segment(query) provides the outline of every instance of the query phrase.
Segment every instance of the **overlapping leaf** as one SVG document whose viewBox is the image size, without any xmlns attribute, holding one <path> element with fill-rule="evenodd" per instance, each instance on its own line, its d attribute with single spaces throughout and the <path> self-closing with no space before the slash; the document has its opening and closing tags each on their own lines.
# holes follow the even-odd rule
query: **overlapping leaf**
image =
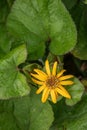
<svg viewBox="0 0 87 130">
<path fill-rule="evenodd" d="M 24 62 L 26 59 L 27 54 L 25 45 L 23 45 L 13 50 L 1 60 L 0 61 L 0 99 L 7 99 L 13 97 L 22 96 L 28 94 L 30 90 L 28 85 L 26 81 L 26 77 L 22 74 L 19 72 L 18 65 Z"/>
<path fill-rule="evenodd" d="M 44 104 L 42 102 L 41 104 L 40 97 L 41 99 L 40 95 L 36 95 L 34 89 L 32 89 L 32 91 L 30 95 L 28 96 L 17 99 L 4 101 L 0 101 L 0 130 L 37 130 L 35 129 L 40 130 L 48 130 L 52 123 L 53 119 L 53 114 L 52 109 L 49 103 L 48 102 Z"/>
<path fill-rule="evenodd" d="M 67 130 L 73 130 L 77 129 L 82 130 L 86 130 L 87 128 L 87 94 L 80 103 L 76 105 L 74 110 L 72 112 L 72 116 L 73 114 L 72 118 L 73 119 L 69 121 L 69 119 L 67 125 Z"/>
<path fill-rule="evenodd" d="M 55 121 L 53 125 L 50 130 L 63 130 L 63 128 L 69 130 L 76 130 L 74 129 L 82 130 L 86 130 L 87 128 L 87 94 L 86 94 L 79 103 L 75 105 L 72 107 L 67 106 L 63 103 L 65 102 L 60 101 L 62 102 L 58 102 L 57 106 L 52 107 L 54 108 L 55 116 Z"/>
<path fill-rule="evenodd" d="M 67 89 L 71 96 L 71 99 L 66 99 L 66 104 L 71 106 L 75 104 L 80 101 L 84 91 L 84 87 L 82 83 L 76 78 L 73 79 L 74 84 L 72 86 L 68 86 Z"/>
<path fill-rule="evenodd" d="M 16 117 L 18 121 L 21 126 L 21 129 L 26 130 L 26 129 L 30 130 L 34 130 L 38 129 L 39 130 L 48 130 L 52 123 L 53 119 L 53 114 L 52 109 L 48 102 L 44 104 L 42 102 L 41 104 L 40 97 L 41 99 L 40 95 L 36 95 L 35 92 L 35 91 L 32 87 L 32 93 L 31 91 L 30 97 L 26 97 L 22 99 L 17 100 L 15 103 L 15 109 L 14 114 Z M 25 128 L 26 127 L 22 125 L 27 124 L 27 127 Z M 20 110 L 21 108 L 21 112 Z"/>
</svg>

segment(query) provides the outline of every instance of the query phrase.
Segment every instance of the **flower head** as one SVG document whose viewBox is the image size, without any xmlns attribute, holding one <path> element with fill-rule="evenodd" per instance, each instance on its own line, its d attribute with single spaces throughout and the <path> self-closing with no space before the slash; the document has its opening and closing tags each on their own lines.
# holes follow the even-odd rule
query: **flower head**
<svg viewBox="0 0 87 130">
<path fill-rule="evenodd" d="M 62 70 L 57 74 L 56 75 L 57 65 L 57 61 L 56 63 L 55 61 L 53 66 L 52 73 L 50 69 L 48 60 L 46 60 L 45 65 L 46 73 L 38 69 L 34 69 L 34 72 L 36 73 L 31 73 L 31 75 L 33 78 L 32 77 L 33 82 L 39 85 L 40 86 L 38 90 L 37 89 L 36 94 L 38 94 L 42 92 L 43 92 L 42 95 L 42 99 L 41 99 L 43 103 L 46 102 L 47 98 L 50 96 L 52 101 L 54 102 L 52 103 L 56 103 L 57 101 L 58 95 L 61 95 L 65 97 L 70 99 L 71 97 L 67 90 L 62 86 L 68 85 L 72 85 L 73 83 L 74 82 L 70 80 L 66 80 L 72 78 L 73 76 L 74 75 L 69 75 L 63 76 L 63 74 L 65 71 L 66 70 Z"/>
</svg>

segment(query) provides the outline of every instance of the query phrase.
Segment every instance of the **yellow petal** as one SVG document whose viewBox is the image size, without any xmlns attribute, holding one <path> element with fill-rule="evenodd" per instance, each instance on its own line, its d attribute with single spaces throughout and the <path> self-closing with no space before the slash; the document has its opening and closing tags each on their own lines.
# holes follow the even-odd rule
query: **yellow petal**
<svg viewBox="0 0 87 130">
<path fill-rule="evenodd" d="M 67 70 L 63 70 L 61 71 L 57 74 L 57 78 L 58 78 Z"/>
<path fill-rule="evenodd" d="M 56 103 L 57 101 L 57 97 L 55 91 L 52 89 L 50 92 L 53 103 Z"/>
<path fill-rule="evenodd" d="M 42 92 L 45 88 L 47 86 L 44 85 L 40 87 L 36 92 L 36 94 L 38 94 Z"/>
<path fill-rule="evenodd" d="M 52 75 L 56 76 L 54 75 L 56 75 L 57 63 L 56 61 L 53 66 Z"/>
<path fill-rule="evenodd" d="M 72 81 L 66 80 L 68 81 L 60 81 L 60 84 L 63 85 L 71 85 L 75 83 Z"/>
<path fill-rule="evenodd" d="M 40 85 L 42 85 L 44 83 L 40 81 L 32 78 L 32 81 L 37 84 Z"/>
<path fill-rule="evenodd" d="M 35 72 L 39 74 L 37 75 L 40 75 L 44 77 L 45 79 L 47 76 L 47 74 L 42 71 L 38 69 L 34 69 Z"/>
<path fill-rule="evenodd" d="M 58 94 L 56 90 L 55 92 L 56 96 L 56 100 L 58 98 Z"/>
<path fill-rule="evenodd" d="M 45 65 L 46 71 L 49 76 L 51 75 L 49 64 L 48 60 L 46 60 Z"/>
<path fill-rule="evenodd" d="M 37 74 L 30 73 L 32 74 L 30 75 L 37 79 L 41 81 L 45 81 L 46 79 L 43 77 Z"/>
<path fill-rule="evenodd" d="M 58 79 L 62 81 L 63 80 L 64 80 L 75 77 L 72 75 L 65 75 L 67 76 L 63 76 Z"/>
<path fill-rule="evenodd" d="M 50 89 L 47 87 L 46 87 L 43 92 L 42 97 L 42 99 L 41 99 L 43 103 L 46 102 L 47 98 L 48 98 Z"/>
<path fill-rule="evenodd" d="M 56 88 L 56 91 L 61 95 L 65 97 L 70 99 L 71 97 L 67 90 L 63 87 L 62 86 L 58 86 L 58 88 Z"/>
</svg>

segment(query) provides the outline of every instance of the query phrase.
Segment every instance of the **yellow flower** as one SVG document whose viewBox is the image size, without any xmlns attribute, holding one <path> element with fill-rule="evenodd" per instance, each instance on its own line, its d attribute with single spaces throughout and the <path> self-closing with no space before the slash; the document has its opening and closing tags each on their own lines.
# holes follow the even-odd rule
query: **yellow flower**
<svg viewBox="0 0 87 130">
<path fill-rule="evenodd" d="M 43 91 L 42 95 L 42 99 L 41 99 L 43 103 L 46 102 L 47 99 L 50 94 L 51 100 L 52 100 L 54 104 L 55 102 L 56 104 L 57 100 L 59 94 L 65 97 L 70 99 L 71 97 L 67 90 L 62 86 L 65 85 L 72 85 L 73 83 L 74 82 L 66 79 L 68 79 L 73 77 L 73 75 L 69 75 L 63 76 L 63 74 L 65 71 L 66 70 L 62 70 L 57 74 L 56 75 L 57 63 L 58 62 L 54 62 L 53 68 L 51 73 L 48 60 L 46 60 L 45 65 L 46 73 L 45 73 L 42 71 L 38 69 L 34 69 L 34 72 L 36 73 L 31 73 L 31 75 L 33 78 L 32 77 L 33 82 L 41 86 L 39 88 L 36 92 L 36 94 L 38 94 L 42 92 Z M 65 81 L 66 80 L 68 81 Z"/>
</svg>

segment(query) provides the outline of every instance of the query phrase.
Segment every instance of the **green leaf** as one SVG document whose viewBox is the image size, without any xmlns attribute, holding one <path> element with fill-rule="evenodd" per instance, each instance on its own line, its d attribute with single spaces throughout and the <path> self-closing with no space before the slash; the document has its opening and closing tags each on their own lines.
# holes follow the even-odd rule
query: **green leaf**
<svg viewBox="0 0 87 130">
<path fill-rule="evenodd" d="M 13 105 L 14 107 L 14 105 L 12 101 L 13 100 L 0 100 L 0 113 L 6 112 L 9 113 L 11 112 L 12 113 L 14 109 Z"/>
<path fill-rule="evenodd" d="M 86 130 L 87 128 L 87 92 L 85 96 L 84 95 L 81 101 L 77 104 L 72 107 L 67 106 L 63 103 L 65 102 L 60 101 L 62 102 L 58 102 L 57 106 L 56 106 L 52 109 L 54 109 L 55 113 L 56 120 L 55 121 L 53 125 L 52 129 L 49 130 L 64 130 L 62 129 L 71 130 Z M 57 110 L 55 112 L 55 107 L 56 107 Z"/>
<path fill-rule="evenodd" d="M 84 3 L 87 4 L 87 0 L 84 0 Z"/>
<path fill-rule="evenodd" d="M 10 7 L 11 7 L 14 1 L 15 0 L 6 0 L 9 6 Z"/>
<path fill-rule="evenodd" d="M 66 105 L 64 100 L 59 100 L 61 101 L 57 102 L 56 106 L 55 104 L 52 104 L 54 115 L 55 119 L 54 117 L 54 121 L 50 129 L 51 130 L 63 130 L 64 128 L 64 124 L 67 120 L 67 117 L 68 119 L 71 114 L 72 108 L 71 107 Z M 59 128 L 63 127 L 62 128 L 62 129 Z"/>
<path fill-rule="evenodd" d="M 85 96 L 84 96 L 83 100 L 81 102 L 75 106 L 75 108 L 72 113 L 73 117 L 72 115 L 72 120 L 68 120 L 67 126 L 67 130 L 76 130 L 74 129 L 82 130 L 86 130 L 87 128 L 87 95 Z"/>
<path fill-rule="evenodd" d="M 27 53 L 26 51 L 26 47 L 27 46 L 23 45 L 21 46 L 20 46 L 17 48 L 13 50 L 1 60 L 0 61 L 0 99 L 7 99 L 13 97 L 23 96 L 28 94 L 30 90 L 30 89 L 26 81 L 26 77 L 21 73 L 19 72 L 19 68 L 17 66 L 22 63 L 26 60 Z"/>
<path fill-rule="evenodd" d="M 51 52 L 57 55 L 60 54 L 64 54 L 72 50 L 76 43 L 76 36 L 77 38 L 76 30 L 75 26 L 68 12 L 61 1 L 59 0 L 48 0 L 50 1 L 44 0 L 26 0 L 20 1 L 22 0 L 17 0 L 15 1 L 10 14 L 8 18 L 8 22 L 7 25 L 10 33 L 14 35 L 13 36 L 25 41 L 27 44 L 29 56 L 30 59 L 35 59 L 33 60 L 40 58 L 44 55 L 45 47 L 45 43 L 50 42 L 49 46 L 48 46 Z"/>
<path fill-rule="evenodd" d="M 0 58 L 2 58 L 5 54 L 9 52 L 11 47 L 11 41 L 7 33 L 6 28 L 4 24 L 0 24 Z"/>
<path fill-rule="evenodd" d="M 51 125 L 51 124 L 53 120 L 53 114 L 52 109 L 48 102 L 44 104 L 40 101 L 41 96 L 40 95 L 36 95 L 35 92 L 35 91 L 32 87 L 32 91 L 30 95 L 24 98 L 19 99 L 14 102 L 15 106 L 15 109 L 14 114 L 19 123 L 21 127 L 19 127 L 23 130 L 48 130 Z M 26 127 L 25 125 L 26 123 Z"/>
<path fill-rule="evenodd" d="M 2 23 L 6 22 L 7 16 L 9 12 L 9 7 L 6 0 L 2 0 L 1 2 L 0 0 L 0 23 Z"/>
<path fill-rule="evenodd" d="M 75 26 L 68 12 L 64 6 L 61 2 L 60 0 L 56 0 L 58 1 L 53 1 L 53 5 L 51 5 L 51 9 L 50 12 L 52 16 L 51 17 L 52 20 L 51 25 L 51 33 L 52 41 L 50 46 L 50 50 L 55 54 L 61 54 L 61 55 L 68 52 L 68 51 L 72 50 L 76 43 L 76 31 Z"/>
<path fill-rule="evenodd" d="M 5 101 L 1 100 L 0 101 L 0 130 L 20 130 L 17 123 L 14 115 L 13 114 L 14 108 L 14 104 L 13 100 L 3 100 Z"/>
<path fill-rule="evenodd" d="M 34 84 L 34 82 L 32 81 L 30 73 L 36 68 L 40 69 L 42 67 L 40 65 L 36 63 L 31 63 L 33 64 L 29 64 L 25 66 L 24 65 L 23 71 L 27 78 L 27 81 L 30 83 Z"/>
<path fill-rule="evenodd" d="M 43 57 L 43 56 L 45 52 L 45 44 L 43 43 L 38 44 L 40 43 L 37 44 L 37 43 L 32 44 L 32 42 L 27 44 L 29 45 L 26 47 L 28 47 L 29 59 L 30 60 L 35 60 L 39 58 Z"/>
<path fill-rule="evenodd" d="M 66 104 L 71 106 L 75 104 L 81 100 L 82 95 L 84 91 L 84 87 L 82 83 L 76 78 L 73 79 L 74 84 L 71 86 L 67 86 L 67 89 L 71 96 L 71 99 L 66 99 Z"/>
<path fill-rule="evenodd" d="M 13 118 L 13 115 L 11 113 L 3 112 L 4 113 L 0 113 L 0 130 L 22 130 L 18 128 L 16 122 L 15 123 L 15 118 Z"/>
<path fill-rule="evenodd" d="M 15 117 L 16 120 L 17 118 L 18 125 L 21 130 L 28 130 L 30 125 L 30 106 L 29 108 L 30 101 L 29 96 L 25 96 L 27 97 L 24 97 L 17 99 L 14 100 L 14 113 L 13 113 Z"/>
<path fill-rule="evenodd" d="M 50 104 L 47 101 L 45 104 L 41 103 L 40 99 L 41 97 L 40 95 L 36 95 L 35 93 L 34 86 L 32 86 L 31 94 L 25 97 L 13 99 L 8 100 L 4 101 L 0 101 L 0 130 L 48 130 L 51 125 L 54 118 L 53 117 L 53 112 Z"/>
<path fill-rule="evenodd" d="M 78 42 L 75 47 L 73 51 L 72 52 L 74 56 L 82 60 L 87 60 L 87 5 L 85 5 L 83 13 L 81 18 L 80 21 L 79 29 L 78 34 Z"/>
</svg>

